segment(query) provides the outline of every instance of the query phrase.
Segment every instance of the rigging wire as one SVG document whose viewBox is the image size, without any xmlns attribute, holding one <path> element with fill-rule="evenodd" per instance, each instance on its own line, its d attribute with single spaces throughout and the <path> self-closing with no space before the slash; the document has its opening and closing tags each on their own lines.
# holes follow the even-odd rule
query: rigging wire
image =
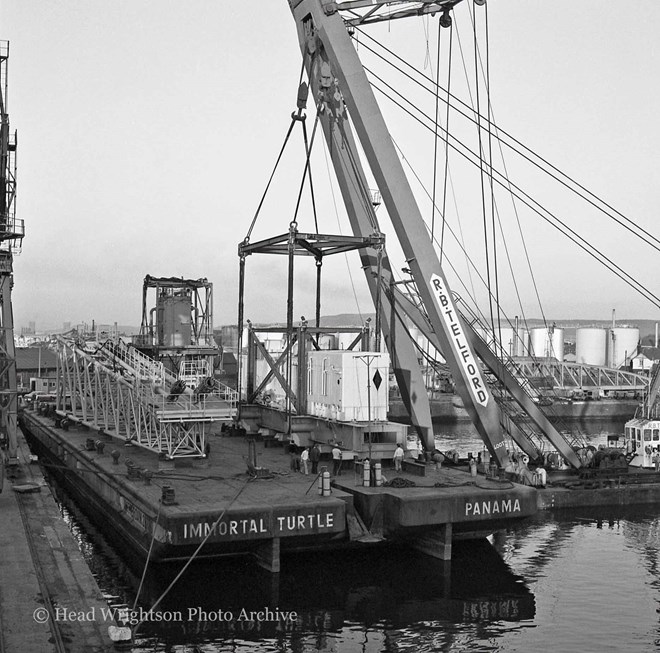
<svg viewBox="0 0 660 653">
<path fill-rule="evenodd" d="M 491 172 L 489 176 L 490 202 L 490 210 L 492 237 L 495 290 L 495 304 L 497 312 L 497 342 L 502 344 L 501 319 L 501 309 L 499 289 L 499 274 L 495 204 L 495 191 Z M 491 96 L 490 91 L 490 73 L 489 38 L 488 8 L 485 7 L 486 74 L 485 79 L 487 112 L 490 119 Z M 478 89 L 478 74 L 480 60 L 478 42 L 476 36 L 476 13 L 472 12 L 472 7 L 468 2 L 468 9 L 473 25 L 474 42 L 475 74 Z M 491 122 L 489 119 L 487 125 L 488 149 L 488 170 L 493 171 L 492 136 Z M 502 367 L 504 366 L 503 355 L 497 357 Z M 495 335 L 495 326 L 493 322 L 492 327 Z M 480 113 L 479 105 L 476 110 Z"/>
<path fill-rule="evenodd" d="M 327 141 L 326 143 L 326 147 L 323 148 L 324 155 L 331 193 L 334 210 L 340 234 L 341 234 L 341 226 L 337 204 L 328 160 L 327 151 Z M 353 294 L 361 323 L 365 322 L 364 321 L 354 282 L 350 266 L 348 260 L 348 253 L 344 251 L 344 257 Z"/>
<path fill-rule="evenodd" d="M 492 123 L 498 139 L 505 146 L 511 149 L 527 161 L 611 219 L 650 246 L 660 251 L 660 239 L 655 236 L 581 184 L 569 175 L 558 168 L 505 130 Z M 436 84 L 434 80 L 418 70 L 386 46 L 382 44 L 357 26 L 356 30 L 432 85 Z M 433 93 L 433 91 L 365 43 L 361 41 L 361 45 L 377 57 L 428 92 Z M 466 112 L 455 106 L 451 106 L 454 110 L 468 120 L 475 122 L 475 118 L 469 114 L 474 112 L 468 104 L 447 90 L 447 96 L 466 109 Z M 541 163 L 549 167 L 556 175 L 543 168 Z M 490 118 L 482 116 L 484 122 L 490 123 Z M 506 141 L 501 135 L 512 141 L 512 143 Z M 573 188 L 567 181 L 574 185 L 578 188 Z M 538 158 L 536 162 L 532 157 Z M 519 151 L 518 147 L 525 151 Z"/>
<path fill-rule="evenodd" d="M 474 305 L 473 310 L 480 316 L 484 323 L 488 322 L 486 316 L 480 308 L 476 300 L 476 294 L 472 283 L 472 293 L 465 283 L 462 276 L 447 255 L 446 261 L 461 285 L 465 290 L 473 301 Z M 469 265 L 474 271 L 481 282 L 486 292 L 490 293 L 491 291 L 486 280 L 468 253 L 464 244 L 459 241 L 451 227 L 447 227 L 458 244 L 466 259 Z M 418 182 L 426 195 L 430 198 L 430 194 L 424 185 L 420 177 L 403 153 L 399 145 L 393 141 L 395 146 L 399 152 L 402 159 L 408 166 L 411 172 Z M 439 244 L 437 238 L 430 233 L 430 229 L 427 223 L 426 227 L 430 235 L 433 242 L 437 245 Z M 471 284 L 473 278 L 470 276 Z"/>
<path fill-rule="evenodd" d="M 281 159 L 296 121 L 297 119 L 294 114 L 286 134 L 282 147 L 276 160 L 276 162 L 268 181 L 265 189 L 249 227 L 244 242 L 249 242 L 250 237 L 259 215 L 272 181 Z M 300 88 L 305 72 L 305 59 L 303 59 L 299 76 L 298 88 Z"/>
<path fill-rule="evenodd" d="M 438 144 L 439 136 L 438 131 L 439 95 L 440 56 L 441 46 L 441 37 L 442 27 L 439 21 L 438 24 L 437 50 L 436 61 L 436 88 L 435 99 L 434 122 L 434 139 L 433 162 L 433 176 L 432 201 L 431 224 L 431 233 L 435 234 L 436 187 L 437 185 L 437 170 Z M 427 39 L 427 53 L 428 51 L 428 37 Z"/>
<path fill-rule="evenodd" d="M 449 171 L 449 148 L 447 143 L 445 143 L 444 177 L 443 184 L 442 221 L 440 244 L 440 263 L 442 266 L 442 261 L 444 242 L 444 237 L 446 222 L 446 208 L 447 186 Z M 451 87 L 452 60 L 453 48 L 453 40 L 454 20 L 450 26 L 448 67 L 447 86 L 447 95 Z M 450 107 L 447 99 L 446 104 L 445 127 L 449 131 L 450 113 Z"/>
<path fill-rule="evenodd" d="M 252 477 L 248 477 L 241 486 L 238 491 L 221 512 L 193 553 L 168 586 L 162 593 L 147 612 L 152 613 L 174 586 L 190 565 L 197 556 L 210 537 L 215 532 L 218 525 L 226 513 L 231 507 L 252 480 Z M 133 635 L 135 635 L 142 624 L 144 620 L 140 620 L 133 630 Z"/>
<path fill-rule="evenodd" d="M 514 195 L 525 205 L 545 221 L 571 240 L 592 257 L 656 306 L 660 306 L 660 298 L 649 290 L 594 246 L 589 243 L 570 227 L 551 212 L 543 207 L 517 185 L 507 181 L 515 190 Z M 372 82 L 373 87 L 432 133 L 433 128 L 420 119 L 385 91 Z M 424 116 L 427 120 L 432 121 L 422 111 L 390 86 L 377 75 L 365 67 L 365 69 L 401 98 Z M 454 140 L 472 156 L 478 157 L 473 151 L 451 134 L 446 133 L 446 138 Z M 451 147 L 469 162 L 476 166 L 479 165 L 453 143 Z M 507 184 L 494 176 L 493 177 L 494 182 L 505 188 Z M 491 172 L 503 177 L 502 173 L 494 169 Z"/>
<path fill-rule="evenodd" d="M 523 232 L 515 196 L 512 193 L 509 184 L 508 194 L 511 199 L 512 206 L 526 261 L 531 281 L 544 326 L 548 329 L 548 325 L 535 276 L 531 263 L 528 246 Z M 504 176 L 507 182 L 509 181 L 508 169 L 502 146 L 502 140 L 499 136 L 500 129 L 495 121 L 494 113 L 489 93 L 488 100 L 488 110 L 487 117 L 489 133 L 489 141 L 492 133 L 491 127 L 493 127 L 497 136 L 498 149 L 504 172 Z M 498 220 L 500 224 L 500 231 L 507 256 L 514 286 L 515 287 L 523 322 L 527 326 L 528 322 L 522 302 L 518 291 L 516 279 L 508 250 L 507 241 L 505 237 L 500 217 L 498 212 Z M 487 84 L 490 89 L 489 60 L 489 55 L 487 61 Z M 484 68 L 482 59 L 479 52 L 479 61 L 482 73 L 484 77 Z M 468 8 L 471 18 L 473 12 L 468 4 Z M 486 21 L 488 21 L 488 9 L 486 5 Z M 492 153 L 490 159 L 492 165 Z M 487 39 L 489 34 L 487 30 Z M 465 59 L 463 63 L 465 68 Z"/>
<path fill-rule="evenodd" d="M 459 49 L 470 101 L 470 105 L 468 105 L 451 93 L 451 77 L 448 78 L 447 89 L 447 99 L 443 100 L 446 104 L 446 131 L 449 132 L 449 125 L 450 109 L 453 108 L 461 115 L 474 123 L 475 103 L 469 76 L 467 70 L 467 65 L 461 39 L 457 21 L 452 21 L 451 28 L 451 35 L 453 35 L 453 30 L 454 22 L 456 25 L 456 31 Z M 505 171 L 505 178 L 510 187 L 508 189 L 511 199 L 524 252 L 527 264 L 534 290 L 537 303 L 545 325 L 547 326 L 544 310 L 541 301 L 537 283 L 531 263 L 526 241 L 523 233 L 517 206 L 512 192 L 510 186 L 506 164 L 502 150 L 502 143 L 498 136 L 498 144 L 501 157 Z M 368 46 L 364 46 L 370 51 L 407 78 L 419 85 L 428 92 L 431 92 L 428 88 L 406 73 L 400 68 Z M 421 74 L 417 69 L 371 37 L 367 35 L 373 41 L 418 74 Z M 442 263 L 442 255 L 444 248 L 444 234 L 446 207 L 445 200 L 447 195 L 443 195 L 443 235 L 441 239 L 440 250 L 440 263 Z M 463 232 L 455 194 L 451 177 L 448 177 L 452 186 L 455 210 L 457 214 L 461 237 L 463 240 Z M 451 97 L 457 99 L 461 104 L 469 109 L 469 114 L 461 111 L 452 106 L 450 102 Z M 445 194 L 446 192 L 446 187 L 448 164 L 449 143 L 445 141 L 446 164 L 445 171 Z M 527 320 L 520 296 L 517 294 L 521 314 L 526 325 Z M 516 284 L 515 277 L 510 259 L 509 260 L 509 266 L 512 271 L 512 281 Z M 470 279 L 472 290 L 472 296 L 475 296 L 473 280 Z M 471 269 L 469 264 L 467 270 L 471 277 Z M 492 109 L 489 98 L 489 110 L 492 111 Z M 450 47 L 450 63 L 452 50 Z M 508 248 L 505 248 L 508 258 Z M 503 231 L 501 225 L 499 230 Z M 482 76 L 483 74 L 483 64 L 482 66 Z"/>
<path fill-rule="evenodd" d="M 281 149 L 262 196 L 248 230 L 245 239 L 245 243 L 249 242 L 250 237 L 259 215 L 272 181 L 281 159 L 292 131 L 295 124 L 296 120 L 292 119 Z"/>
<path fill-rule="evenodd" d="M 482 213 L 484 243 L 486 274 L 488 287 L 491 288 L 491 283 L 490 260 L 486 206 L 485 202 L 484 169 L 481 120 L 480 103 L 480 87 L 477 60 L 477 43 L 476 22 L 473 21 L 474 62 L 475 70 L 475 87 L 476 105 L 478 148 Z M 495 332 L 492 294 L 489 292 L 488 296 L 489 300 L 489 312 L 491 328 Z"/>
<path fill-rule="evenodd" d="M 309 175 L 309 180 L 310 190 L 316 233 L 319 233 L 318 226 L 318 222 L 315 199 L 311 168 L 311 149 L 313 145 L 319 119 L 318 107 L 310 141 L 308 141 L 306 125 L 304 118 L 302 119 L 303 135 L 306 154 L 306 160 L 294 214 L 293 222 L 296 222 L 306 179 Z"/>
</svg>

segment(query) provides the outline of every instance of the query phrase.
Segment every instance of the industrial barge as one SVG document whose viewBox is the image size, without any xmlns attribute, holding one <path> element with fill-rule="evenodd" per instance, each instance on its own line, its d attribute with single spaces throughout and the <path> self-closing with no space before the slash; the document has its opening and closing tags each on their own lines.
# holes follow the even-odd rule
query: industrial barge
<svg viewBox="0 0 660 653">
<path fill-rule="evenodd" d="M 145 278 L 141 336 L 131 344 L 116 338 L 96 343 L 73 336 L 59 339 L 57 401 L 28 409 L 21 416 L 22 430 L 70 491 L 115 533 L 115 542 L 154 562 L 200 557 L 251 553 L 267 570 L 280 571 L 280 551 L 318 548 L 379 546 L 390 541 L 403 542 L 448 561 L 454 537 L 482 537 L 545 508 L 655 500 L 660 485 L 649 483 L 640 493 L 622 489 L 622 470 L 587 471 L 603 489 L 550 486 L 540 490 L 504 477 L 513 448 L 539 467 L 554 459 L 558 473 L 588 468 L 581 444 L 560 433 L 542 409 L 541 394 L 498 349 L 480 335 L 479 317 L 451 288 L 351 37 L 360 9 L 367 24 L 407 16 L 386 12 L 388 1 L 356 0 L 343 15 L 342 4 L 320 0 L 290 0 L 309 85 L 301 83 L 290 128 L 304 124 L 308 95 L 313 98 L 354 236 L 302 232 L 294 215 L 286 233 L 252 242 L 251 229 L 239 246 L 239 389 L 226 388 L 215 378 L 211 286 L 205 279 Z M 483 474 L 452 468 L 435 449 L 430 405 L 409 327 L 412 323 L 443 356 L 465 409 L 484 442 L 490 463 Z M 376 309 L 375 324 L 357 335 L 345 351 L 321 346 L 320 305 L 322 267 L 325 256 L 357 250 Z M 288 260 L 286 327 L 280 329 L 280 349 L 266 344 L 276 329 L 259 329 L 243 318 L 246 260 L 254 254 L 276 254 Z M 390 467 L 397 445 L 406 445 L 407 427 L 387 421 L 388 381 L 391 369 L 428 461 L 405 459 L 394 474 Z M 294 321 L 294 259 L 314 258 L 317 275 L 315 322 Z M 374 177 L 405 258 L 410 282 L 396 284 L 367 179 Z M 317 445 L 321 456 L 309 475 L 297 470 L 298 455 Z M 451 24 L 450 11 L 459 0 L 425 3 Z M 357 149 L 358 138 L 370 169 L 368 177 Z M 145 297 L 150 290 L 156 291 L 156 304 L 149 310 Z"/>
</svg>

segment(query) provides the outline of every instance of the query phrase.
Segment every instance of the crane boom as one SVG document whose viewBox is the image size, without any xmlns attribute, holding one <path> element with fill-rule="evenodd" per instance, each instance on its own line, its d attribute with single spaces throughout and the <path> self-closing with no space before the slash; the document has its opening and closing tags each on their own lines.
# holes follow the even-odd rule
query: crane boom
<svg viewBox="0 0 660 653">
<path fill-rule="evenodd" d="M 329 129 L 345 131 L 348 125 L 347 108 L 368 163 L 379 189 L 434 331 L 437 335 L 464 404 L 489 451 L 501 465 L 505 464 L 507 456 L 500 420 L 499 408 L 485 382 L 471 345 L 463 327 L 448 284 L 432 243 L 428 236 L 425 224 L 366 75 L 336 4 L 321 0 L 289 0 L 298 31 L 302 51 L 312 75 L 310 82 L 321 90 L 316 96 L 321 113 L 328 112 Z M 358 159 L 357 150 L 347 154 L 354 162 Z"/>
</svg>

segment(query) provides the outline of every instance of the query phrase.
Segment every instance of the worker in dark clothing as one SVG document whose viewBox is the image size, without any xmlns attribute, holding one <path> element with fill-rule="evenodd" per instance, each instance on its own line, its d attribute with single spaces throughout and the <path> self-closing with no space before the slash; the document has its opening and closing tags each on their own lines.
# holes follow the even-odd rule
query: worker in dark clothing
<svg viewBox="0 0 660 653">
<path fill-rule="evenodd" d="M 318 444 L 315 443 L 309 453 L 309 460 L 311 461 L 312 467 L 311 471 L 314 476 L 318 473 L 318 465 L 320 458 L 321 453 Z"/>
</svg>

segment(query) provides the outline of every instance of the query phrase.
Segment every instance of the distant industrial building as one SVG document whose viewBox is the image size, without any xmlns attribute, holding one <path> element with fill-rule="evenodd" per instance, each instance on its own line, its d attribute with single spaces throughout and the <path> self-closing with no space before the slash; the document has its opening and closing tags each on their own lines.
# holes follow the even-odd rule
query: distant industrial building
<svg viewBox="0 0 660 653">
<path fill-rule="evenodd" d="M 39 347 L 22 347 L 16 348 L 16 361 L 17 383 L 19 390 L 28 391 L 54 392 L 56 387 L 57 363 L 55 353 L 44 346 Z"/>
</svg>

